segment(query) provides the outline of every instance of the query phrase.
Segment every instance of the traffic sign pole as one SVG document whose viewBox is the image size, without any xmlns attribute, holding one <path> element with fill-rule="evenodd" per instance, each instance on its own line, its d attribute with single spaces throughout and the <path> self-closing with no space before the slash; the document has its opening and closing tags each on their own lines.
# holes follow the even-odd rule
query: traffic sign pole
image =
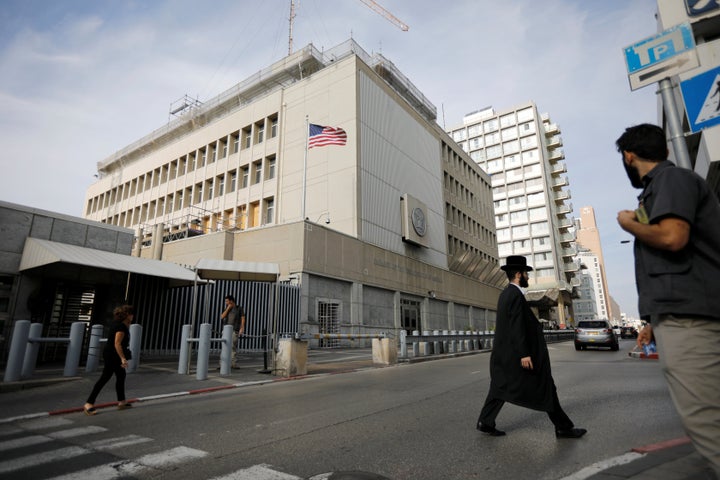
<svg viewBox="0 0 720 480">
<path fill-rule="evenodd" d="M 672 82 L 670 78 L 664 78 L 659 83 L 659 88 L 658 92 L 661 96 L 667 121 L 668 132 L 673 149 L 674 156 L 678 166 L 692 170 L 692 167 L 689 154 L 682 129 L 681 119 L 674 99 Z"/>
</svg>

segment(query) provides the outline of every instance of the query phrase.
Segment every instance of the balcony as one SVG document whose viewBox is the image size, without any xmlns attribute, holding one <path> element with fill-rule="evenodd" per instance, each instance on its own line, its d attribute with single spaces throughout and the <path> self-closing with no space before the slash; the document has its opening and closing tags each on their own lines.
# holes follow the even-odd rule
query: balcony
<svg viewBox="0 0 720 480">
<path fill-rule="evenodd" d="M 557 176 L 562 174 L 567 173 L 567 168 L 565 164 L 566 163 L 554 163 L 553 165 L 552 163 L 549 171 L 552 176 Z M 552 157 L 556 153 L 553 153 Z"/>
<path fill-rule="evenodd" d="M 559 136 L 557 136 L 548 139 L 547 147 L 548 149 L 552 149 L 560 147 L 563 145 L 562 141 Z"/>
<path fill-rule="evenodd" d="M 561 244 L 562 245 L 566 245 L 576 241 L 576 235 L 573 233 L 564 233 L 559 236 L 559 240 Z"/>
<path fill-rule="evenodd" d="M 573 223 L 571 220 L 567 219 L 563 219 L 558 222 L 558 229 L 561 230 L 565 229 L 569 229 L 573 227 Z"/>
<path fill-rule="evenodd" d="M 578 252 L 577 246 L 573 245 L 568 246 L 562 249 L 562 257 L 565 258 L 571 258 L 576 256 Z"/>
<path fill-rule="evenodd" d="M 545 132 L 546 136 L 550 136 L 560 134 L 560 129 L 558 125 L 553 123 L 546 123 L 544 124 L 545 128 Z"/>
<path fill-rule="evenodd" d="M 570 190 L 560 190 L 562 191 L 557 191 L 553 192 L 553 196 L 556 203 L 559 204 L 571 198 L 571 194 Z"/>
<path fill-rule="evenodd" d="M 578 277 L 574 276 L 570 279 L 570 285 L 573 287 L 577 288 L 581 286 L 582 284 L 582 282 Z"/>
<path fill-rule="evenodd" d="M 567 177 L 558 177 L 560 178 L 553 179 L 552 186 L 553 190 L 558 190 L 569 185 Z"/>
<path fill-rule="evenodd" d="M 557 206 L 557 215 L 560 216 L 565 216 L 571 214 L 573 210 L 573 207 L 571 203 L 564 203 L 562 204 Z"/>
<path fill-rule="evenodd" d="M 559 161 L 564 159 L 565 158 L 563 150 L 559 149 L 555 149 L 550 151 L 549 158 L 548 158 L 551 163 Z"/>
<path fill-rule="evenodd" d="M 581 263 L 580 261 L 576 259 L 569 262 L 565 262 L 564 265 L 564 270 L 566 274 L 569 273 L 575 273 L 580 271 L 581 269 Z"/>
</svg>

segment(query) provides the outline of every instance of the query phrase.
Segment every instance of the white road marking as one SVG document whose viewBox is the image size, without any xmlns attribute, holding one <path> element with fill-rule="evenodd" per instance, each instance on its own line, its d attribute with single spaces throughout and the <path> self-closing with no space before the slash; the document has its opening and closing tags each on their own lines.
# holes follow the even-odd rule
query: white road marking
<svg viewBox="0 0 720 480">
<path fill-rule="evenodd" d="M 106 464 L 80 471 L 71 473 L 53 478 L 48 480 L 111 480 L 136 475 L 149 468 L 166 467 L 209 455 L 206 452 L 182 446 L 154 454 L 146 455 L 134 461 L 123 461 Z"/>
<path fill-rule="evenodd" d="M 208 455 L 208 453 L 204 451 L 198 450 L 183 446 L 178 447 L 155 454 L 149 454 L 137 459 L 136 462 L 142 465 L 150 467 L 159 468 L 172 464 L 180 463 L 204 457 Z"/>
<path fill-rule="evenodd" d="M 0 451 L 4 452 L 10 450 L 39 444 L 49 442 L 51 439 L 48 437 L 40 435 L 34 435 L 30 436 L 24 437 L 16 439 L 0 442 Z"/>
<path fill-rule="evenodd" d="M 583 469 L 569 476 L 565 477 L 559 480 L 584 480 L 611 467 L 626 464 L 644 456 L 643 454 L 632 452 L 626 454 L 598 462 Z"/>
<path fill-rule="evenodd" d="M 91 425 L 86 427 L 81 427 L 59 431 L 58 432 L 48 433 L 47 436 L 54 439 L 63 439 L 104 432 L 108 430 L 103 427 Z"/>
<path fill-rule="evenodd" d="M 37 452 L 30 455 L 7 461 L 0 462 L 0 473 L 6 473 L 59 460 L 65 460 L 92 452 L 84 448 L 73 446 L 45 452 Z"/>
<path fill-rule="evenodd" d="M 37 430 L 47 428 L 54 428 L 69 425 L 73 423 L 69 420 L 65 419 L 61 417 L 42 417 L 44 418 L 34 419 L 18 423 L 21 428 L 32 430 Z"/>
<path fill-rule="evenodd" d="M 233 472 L 227 475 L 213 478 L 212 480 L 302 480 L 302 478 L 274 470 L 268 464 L 262 464 L 260 465 L 255 465 L 251 467 Z"/>
<path fill-rule="evenodd" d="M 127 436 L 105 439 L 96 441 L 86 444 L 87 447 L 92 449 L 104 451 L 128 446 L 152 441 L 152 439 L 131 434 Z"/>
</svg>

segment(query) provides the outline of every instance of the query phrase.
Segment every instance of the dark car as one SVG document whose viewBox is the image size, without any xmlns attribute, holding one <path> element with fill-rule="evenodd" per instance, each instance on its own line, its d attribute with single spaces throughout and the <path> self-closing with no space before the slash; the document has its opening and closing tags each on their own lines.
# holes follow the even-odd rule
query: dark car
<svg viewBox="0 0 720 480">
<path fill-rule="evenodd" d="M 627 338 L 637 338 L 638 336 L 638 332 L 634 327 L 628 326 L 622 326 L 621 329 L 620 337 L 624 339 Z"/>
<path fill-rule="evenodd" d="M 619 351 L 619 346 L 618 339 L 608 320 L 584 320 L 577 323 L 575 331 L 574 342 L 576 350 L 582 350 L 589 346 L 598 347 L 608 347 L 613 351 Z"/>
</svg>

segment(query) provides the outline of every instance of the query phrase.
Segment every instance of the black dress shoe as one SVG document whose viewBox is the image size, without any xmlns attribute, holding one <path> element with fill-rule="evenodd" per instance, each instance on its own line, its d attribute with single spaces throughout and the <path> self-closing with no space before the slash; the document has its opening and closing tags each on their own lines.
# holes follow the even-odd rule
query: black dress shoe
<svg viewBox="0 0 720 480">
<path fill-rule="evenodd" d="M 498 430 L 494 427 L 490 427 L 479 423 L 477 426 L 477 429 L 482 432 L 487 434 L 490 436 L 496 436 L 494 437 L 504 436 L 506 433 L 503 431 Z"/>
<path fill-rule="evenodd" d="M 556 430 L 556 438 L 579 438 L 583 436 L 588 431 L 583 428 L 572 428 L 565 430 Z"/>
</svg>

